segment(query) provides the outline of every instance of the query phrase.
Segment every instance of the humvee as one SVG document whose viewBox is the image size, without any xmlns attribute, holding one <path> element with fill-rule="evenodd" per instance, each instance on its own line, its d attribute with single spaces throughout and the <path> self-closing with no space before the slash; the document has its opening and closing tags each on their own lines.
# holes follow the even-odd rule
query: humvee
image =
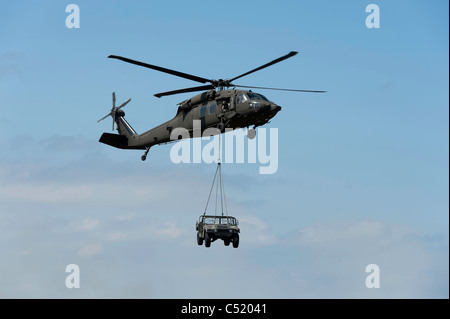
<svg viewBox="0 0 450 319">
<path fill-rule="evenodd" d="M 204 240 L 205 244 L 205 247 L 210 247 L 211 243 L 218 239 L 223 239 L 225 246 L 229 246 L 232 241 L 234 248 L 238 248 L 239 244 L 239 234 L 240 230 L 237 225 L 238 225 L 238 221 L 235 217 L 227 216 L 201 215 L 198 220 L 196 224 L 197 236 L 197 241 L 198 245 L 202 245 Z"/>
</svg>

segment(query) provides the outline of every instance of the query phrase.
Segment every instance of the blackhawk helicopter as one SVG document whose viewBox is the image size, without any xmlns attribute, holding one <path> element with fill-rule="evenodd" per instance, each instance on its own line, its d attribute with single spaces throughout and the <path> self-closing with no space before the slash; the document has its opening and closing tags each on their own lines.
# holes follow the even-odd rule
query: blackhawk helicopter
<svg viewBox="0 0 450 319">
<path fill-rule="evenodd" d="M 236 85 L 233 81 L 287 59 L 299 53 L 292 51 L 281 57 L 252 70 L 230 79 L 213 80 L 145 63 L 112 54 L 108 57 L 191 80 L 205 85 L 164 92 L 155 94 L 159 98 L 163 96 L 200 91 L 204 92 L 179 103 L 177 112 L 174 118 L 141 134 L 137 134 L 128 122 L 124 119 L 125 114 L 122 109 L 131 99 L 116 107 L 115 93 L 112 94 L 113 104 L 111 112 L 97 122 L 99 122 L 111 115 L 113 119 L 113 132 L 117 123 L 118 134 L 103 133 L 99 142 L 121 149 L 127 149 L 146 150 L 141 158 L 144 162 L 151 147 L 155 145 L 168 143 L 172 141 L 170 136 L 173 129 L 178 128 L 186 128 L 193 139 L 194 125 L 194 120 L 199 120 L 201 124 L 201 132 L 208 128 L 216 127 L 219 132 L 224 132 L 226 128 L 233 129 L 253 126 L 253 130 L 249 130 L 254 136 L 256 127 L 264 125 L 280 111 L 281 107 L 275 103 L 268 100 L 264 95 L 248 90 L 240 90 L 235 88 L 280 90 L 285 91 L 323 93 L 327 91 L 321 91 L 286 89 Z"/>
</svg>

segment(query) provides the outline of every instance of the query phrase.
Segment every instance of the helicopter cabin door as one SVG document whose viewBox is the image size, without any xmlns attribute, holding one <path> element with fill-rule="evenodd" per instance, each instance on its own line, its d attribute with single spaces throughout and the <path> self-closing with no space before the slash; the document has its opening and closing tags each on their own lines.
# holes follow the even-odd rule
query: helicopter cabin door
<svg viewBox="0 0 450 319">
<path fill-rule="evenodd" d="M 207 123 L 206 119 L 207 111 L 207 102 L 205 102 L 200 106 L 199 111 L 199 118 L 201 122 L 201 126 L 202 130 L 206 127 Z"/>
<path fill-rule="evenodd" d="M 235 109 L 234 96 L 233 94 L 230 98 L 230 110 L 234 110 Z"/>
</svg>

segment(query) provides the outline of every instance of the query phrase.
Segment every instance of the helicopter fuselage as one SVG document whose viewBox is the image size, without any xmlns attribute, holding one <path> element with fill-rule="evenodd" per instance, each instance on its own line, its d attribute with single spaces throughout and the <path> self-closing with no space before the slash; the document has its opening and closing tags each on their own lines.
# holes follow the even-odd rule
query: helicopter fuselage
<svg viewBox="0 0 450 319">
<path fill-rule="evenodd" d="M 323 91 L 319 91 L 249 86 L 235 84 L 234 81 L 248 75 L 295 56 L 298 52 L 292 51 L 287 54 L 242 74 L 229 79 L 214 80 L 162 67 L 115 55 L 108 56 L 108 58 L 117 59 L 129 63 L 203 84 L 200 86 L 190 87 L 154 94 L 159 98 L 165 96 L 184 93 L 201 91 L 204 92 L 180 103 L 175 117 L 168 121 L 142 134 L 137 134 L 124 118 L 124 112 L 120 109 L 128 103 L 130 99 L 119 106 L 115 107 L 115 96 L 113 92 L 113 106 L 110 113 L 98 121 L 99 122 L 109 116 L 113 116 L 113 131 L 116 123 L 119 134 L 102 133 L 100 142 L 122 149 L 147 149 L 141 160 L 145 159 L 150 148 L 154 145 L 170 142 L 179 139 L 179 130 L 173 131 L 177 128 L 182 128 L 190 134 L 182 134 L 181 138 L 192 138 L 197 137 L 195 133 L 200 126 L 200 137 L 207 128 L 217 128 L 213 134 L 218 134 L 226 130 L 253 126 L 253 128 L 266 124 L 280 111 L 281 107 L 270 101 L 261 94 L 247 90 L 236 90 L 236 87 L 245 88 L 276 90 L 299 92 L 326 93 Z M 249 137 L 254 136 L 254 132 Z"/>
<path fill-rule="evenodd" d="M 195 120 L 200 124 L 201 133 L 208 128 L 218 128 L 215 132 L 219 133 L 224 132 L 226 128 L 233 129 L 253 126 L 254 128 L 265 124 L 281 110 L 281 107 L 270 101 L 262 95 L 258 93 L 246 90 L 239 90 L 234 89 L 217 91 L 213 90 L 202 93 L 180 103 L 175 117 L 168 121 L 141 134 L 137 134 L 130 125 L 124 118 L 125 113 L 121 110 L 117 111 L 115 118 L 119 135 L 115 134 L 104 133 L 100 139 L 100 142 L 116 147 L 124 149 L 148 149 L 155 145 L 167 143 L 182 137 L 182 136 L 173 137 L 172 131 L 177 128 L 183 128 L 190 133 L 190 138 L 196 137 L 194 133 Z"/>
</svg>

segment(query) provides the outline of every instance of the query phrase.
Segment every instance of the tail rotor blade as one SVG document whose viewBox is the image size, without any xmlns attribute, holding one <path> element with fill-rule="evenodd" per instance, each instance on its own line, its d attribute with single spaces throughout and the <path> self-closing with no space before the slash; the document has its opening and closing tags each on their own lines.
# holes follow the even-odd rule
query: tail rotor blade
<svg viewBox="0 0 450 319">
<path fill-rule="evenodd" d="M 113 112 L 112 116 L 113 120 L 113 124 L 112 128 L 113 132 L 115 129 L 115 112 Z"/>
<path fill-rule="evenodd" d="M 96 122 L 99 123 L 105 119 L 112 114 L 110 113 L 108 114 Z"/>
<path fill-rule="evenodd" d="M 117 111 L 123 107 L 131 101 L 131 98 L 130 98 L 118 107 L 115 106 L 116 100 L 115 92 L 112 93 L 112 98 L 113 106 L 110 112 L 105 116 L 96 122 L 98 123 L 102 121 L 108 117 L 109 116 L 111 116 L 113 120 L 112 127 L 113 132 L 115 130 L 116 122 L 116 115 Z"/>
<path fill-rule="evenodd" d="M 123 104 L 116 108 L 116 110 L 118 110 L 125 106 L 127 104 L 131 101 L 131 98 L 128 99 L 128 100 L 123 103 Z"/>
</svg>

